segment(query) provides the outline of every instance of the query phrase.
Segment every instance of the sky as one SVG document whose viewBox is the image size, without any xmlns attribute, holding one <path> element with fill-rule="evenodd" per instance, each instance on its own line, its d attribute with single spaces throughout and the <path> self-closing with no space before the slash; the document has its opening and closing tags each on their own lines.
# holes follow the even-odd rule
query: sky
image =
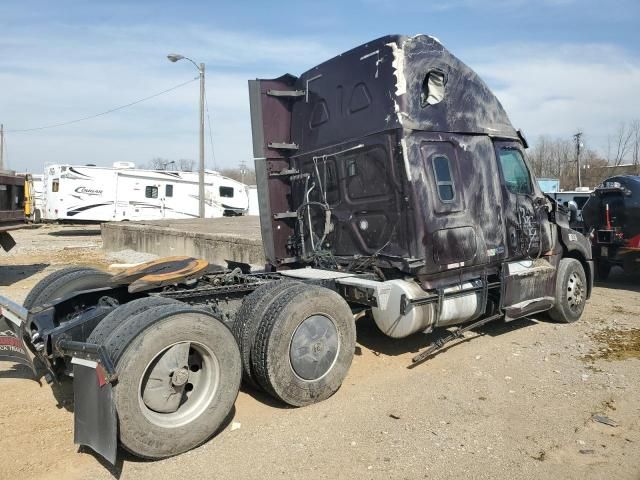
<svg viewBox="0 0 640 480">
<path fill-rule="evenodd" d="M 198 159 L 198 81 L 194 81 L 161 96 L 106 115 L 60 127 L 27 132 L 16 132 L 86 117 L 144 98 L 195 78 L 198 71 L 188 62 L 169 63 L 165 55 L 176 52 L 206 64 L 207 92 L 213 151 L 208 130 L 205 147 L 207 168 L 231 168 L 252 160 L 247 79 L 277 77 L 284 73 L 298 74 L 350 48 L 387 34 L 429 34 L 438 38 L 446 47 L 483 77 L 504 105 L 514 125 L 524 130 L 532 143 L 541 135 L 570 138 L 577 130 L 583 131 L 586 145 L 606 155 L 607 139 L 621 122 L 640 118 L 640 0 L 501 0 L 401 1 L 397 0 L 287 1 L 118 1 L 60 0 L 56 1 L 2 0 L 0 7 L 0 123 L 4 124 L 8 167 L 20 171 L 41 172 L 46 163 L 63 163 L 109 165 L 120 160 L 143 166 L 158 156 L 169 160 Z"/>
</svg>

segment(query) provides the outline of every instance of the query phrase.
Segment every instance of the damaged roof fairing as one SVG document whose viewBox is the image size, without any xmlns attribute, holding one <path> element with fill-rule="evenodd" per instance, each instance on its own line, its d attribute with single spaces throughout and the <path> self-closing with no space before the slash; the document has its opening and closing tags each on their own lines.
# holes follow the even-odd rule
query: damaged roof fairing
<svg viewBox="0 0 640 480">
<path fill-rule="evenodd" d="M 404 55 L 402 76 L 406 82 L 406 95 L 397 95 L 403 126 L 415 130 L 484 134 L 500 137 L 518 138 L 517 131 L 512 125 L 501 103 L 485 83 L 474 71 L 452 54 L 435 38 L 425 35 L 417 35 L 413 37 L 403 37 L 399 47 L 392 50 L 395 56 Z M 440 72 L 444 74 L 444 96 L 439 103 L 425 105 L 421 97 L 426 76 L 431 72 Z"/>
<path fill-rule="evenodd" d="M 499 101 L 477 74 L 453 55 L 436 38 L 425 35 L 407 36 L 389 35 L 364 44 L 324 62 L 302 74 L 296 82 L 296 88 L 307 91 L 305 101 L 293 105 L 292 140 L 301 147 L 298 154 L 337 144 L 381 131 L 402 128 L 412 130 L 479 134 L 518 139 L 517 133 Z M 435 71 L 444 73 L 444 89 L 441 102 L 425 105 L 421 98 L 426 75 Z"/>
</svg>

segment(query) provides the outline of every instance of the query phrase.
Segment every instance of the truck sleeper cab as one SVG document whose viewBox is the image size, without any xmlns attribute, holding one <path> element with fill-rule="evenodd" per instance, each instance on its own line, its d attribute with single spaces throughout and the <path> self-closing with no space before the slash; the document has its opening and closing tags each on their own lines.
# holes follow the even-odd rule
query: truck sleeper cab
<svg viewBox="0 0 640 480">
<path fill-rule="evenodd" d="M 309 265 L 374 271 L 379 279 L 406 279 L 426 292 L 452 289 L 467 281 L 482 290 L 493 283 L 492 294 L 501 287 L 499 306 L 510 319 L 554 308 L 556 274 L 561 257 L 570 256 L 580 262 L 585 280 L 584 291 L 587 296 L 592 279 L 589 246 L 569 229 L 565 217 L 544 197 L 526 162 L 524 137 L 514 129 L 498 100 L 475 73 L 451 54 L 433 37 L 419 35 L 414 37 L 388 36 L 370 42 L 313 68 L 298 78 L 288 75 L 275 79 L 249 82 L 258 190 L 261 200 L 261 223 L 266 255 L 272 269 L 279 270 Z M 446 323 L 469 320 L 482 313 L 470 312 Z"/>
<path fill-rule="evenodd" d="M 72 373 L 74 377 L 76 442 L 89 446 L 113 463 L 118 444 L 140 457 L 160 458 L 181 453 L 202 443 L 217 430 L 232 407 L 242 377 L 246 384 L 295 407 L 325 400 L 339 389 L 354 357 L 356 318 L 371 317 L 385 335 L 399 339 L 417 332 L 463 324 L 449 338 L 458 338 L 463 331 L 497 319 L 511 320 L 547 310 L 558 322 L 579 320 L 592 287 L 592 260 L 588 240 L 568 227 L 566 215 L 542 195 L 526 161 L 524 137 L 512 127 L 500 103 L 478 76 L 431 37 L 392 35 L 359 46 L 300 75 L 248 82 L 262 234 L 267 264 L 264 272 L 251 272 L 247 265 L 232 263 L 226 268 L 215 268 L 203 260 L 175 257 L 141 265 L 114 276 L 77 266 L 54 273 L 35 286 L 22 307 L 0 297 L 0 307 L 14 334 L 12 345 L 25 339 L 24 359 L 14 351 L 14 358 L 30 365 L 30 355 L 39 357 L 51 382 Z M 439 341 L 413 360 L 420 361 L 442 345 Z"/>
</svg>

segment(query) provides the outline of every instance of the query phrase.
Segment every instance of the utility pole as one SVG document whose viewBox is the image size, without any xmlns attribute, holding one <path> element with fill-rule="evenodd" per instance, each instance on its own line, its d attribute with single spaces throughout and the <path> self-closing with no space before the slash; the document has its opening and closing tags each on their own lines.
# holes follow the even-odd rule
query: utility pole
<svg viewBox="0 0 640 480">
<path fill-rule="evenodd" d="M 0 170 L 4 170 L 4 135 L 3 124 L 0 124 Z"/>
<path fill-rule="evenodd" d="M 580 154 L 582 145 L 581 140 L 583 134 L 582 132 L 578 132 L 573 135 L 574 141 L 575 139 L 576 151 L 577 174 L 577 179 L 578 187 L 582 187 L 581 176 Z"/>
<path fill-rule="evenodd" d="M 200 123 L 199 146 L 199 218 L 205 218 L 205 164 L 204 143 L 205 109 L 205 63 L 200 63 L 198 64 L 189 58 L 179 54 L 169 54 L 167 57 L 169 61 L 174 62 L 185 59 L 192 63 L 199 72 L 200 86 Z"/>
<path fill-rule="evenodd" d="M 205 218 L 205 158 L 204 141 L 205 119 L 205 63 L 200 63 L 198 68 L 200 79 L 200 124 L 199 147 L 199 198 L 199 214 L 200 218 Z"/>
<path fill-rule="evenodd" d="M 244 160 L 243 159 L 240 163 L 241 182 L 242 183 L 244 184 L 244 177 L 246 173 L 246 164 Z"/>
</svg>

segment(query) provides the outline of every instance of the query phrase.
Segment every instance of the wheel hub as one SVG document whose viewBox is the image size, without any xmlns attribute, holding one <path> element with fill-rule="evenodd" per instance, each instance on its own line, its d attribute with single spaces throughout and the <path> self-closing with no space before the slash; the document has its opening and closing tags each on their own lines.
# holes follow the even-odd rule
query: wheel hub
<svg viewBox="0 0 640 480">
<path fill-rule="evenodd" d="M 337 330 L 332 320 L 324 315 L 312 315 L 303 321 L 298 327 L 292 337 L 290 348 L 290 359 L 291 365 L 296 375 L 305 380 L 316 380 L 325 375 L 333 366 L 339 350 L 339 339 Z"/>
<path fill-rule="evenodd" d="M 176 387 L 180 387 L 186 384 L 189 378 L 189 370 L 185 368 L 182 368 L 175 370 L 171 376 L 172 385 Z"/>
<path fill-rule="evenodd" d="M 569 307 L 573 310 L 578 310 L 584 301 L 584 286 L 582 280 L 579 275 L 574 271 L 569 277 L 567 287 L 567 299 Z"/>
<path fill-rule="evenodd" d="M 140 385 L 140 400 L 144 412 L 148 419 L 157 424 L 175 426 L 198 416 L 203 409 L 207 407 L 208 400 L 217 388 L 219 369 L 217 360 L 211 351 L 195 342 L 180 342 L 159 353 L 149 365 Z"/>
</svg>

